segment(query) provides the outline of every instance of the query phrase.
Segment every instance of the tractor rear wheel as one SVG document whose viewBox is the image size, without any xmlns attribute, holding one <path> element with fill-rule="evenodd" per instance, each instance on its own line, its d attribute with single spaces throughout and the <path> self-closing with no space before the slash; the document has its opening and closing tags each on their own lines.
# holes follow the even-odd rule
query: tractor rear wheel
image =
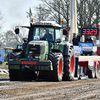
<svg viewBox="0 0 100 100">
<path fill-rule="evenodd" d="M 51 60 L 53 67 L 53 71 L 50 71 L 49 76 L 50 76 L 52 80 L 57 81 L 62 81 L 63 73 L 63 57 L 62 53 L 53 53 L 49 55 L 49 60 Z"/>
<path fill-rule="evenodd" d="M 74 80 L 75 70 L 75 60 L 74 49 L 73 48 L 69 50 L 69 55 L 68 56 L 64 56 L 64 71 L 63 80 L 66 80 L 64 81 L 69 80 Z"/>
</svg>

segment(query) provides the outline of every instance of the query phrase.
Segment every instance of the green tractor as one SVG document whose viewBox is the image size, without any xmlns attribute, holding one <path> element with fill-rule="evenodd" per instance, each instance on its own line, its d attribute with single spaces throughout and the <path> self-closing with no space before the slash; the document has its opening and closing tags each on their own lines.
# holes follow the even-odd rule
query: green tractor
<svg viewBox="0 0 100 100">
<path fill-rule="evenodd" d="M 66 40 L 68 37 L 68 31 L 64 30 L 60 25 L 55 22 L 49 21 L 42 21 L 30 25 L 30 27 L 27 27 L 29 30 L 28 38 L 24 44 L 23 42 L 22 49 L 18 50 L 17 49 L 12 53 L 9 55 L 8 64 L 9 72 L 9 76 L 11 81 L 28 80 L 44 79 L 46 78 L 50 80 L 56 81 L 69 80 L 74 80 L 75 76 L 75 59 L 73 45 L 67 41 Z M 15 31 L 16 34 L 19 34 L 19 29 L 18 27 Z"/>
</svg>

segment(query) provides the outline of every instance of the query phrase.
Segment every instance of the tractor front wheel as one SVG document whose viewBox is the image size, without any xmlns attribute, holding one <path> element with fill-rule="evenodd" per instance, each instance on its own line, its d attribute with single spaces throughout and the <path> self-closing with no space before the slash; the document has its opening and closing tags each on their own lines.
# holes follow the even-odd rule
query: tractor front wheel
<svg viewBox="0 0 100 100">
<path fill-rule="evenodd" d="M 53 67 L 53 71 L 50 72 L 49 75 L 52 79 L 53 80 L 58 81 L 62 81 L 63 73 L 63 57 L 62 53 L 53 53 L 49 55 L 49 60 L 51 60 Z"/>
<path fill-rule="evenodd" d="M 9 69 L 9 73 L 10 81 L 21 81 L 22 79 L 21 75 L 21 71 L 18 69 Z"/>
<path fill-rule="evenodd" d="M 22 71 L 24 70 L 16 69 L 9 69 L 9 73 L 10 81 L 27 81 L 25 80 L 29 81 L 36 80 L 37 75 L 36 75 L 34 71 L 26 70 Z"/>
</svg>

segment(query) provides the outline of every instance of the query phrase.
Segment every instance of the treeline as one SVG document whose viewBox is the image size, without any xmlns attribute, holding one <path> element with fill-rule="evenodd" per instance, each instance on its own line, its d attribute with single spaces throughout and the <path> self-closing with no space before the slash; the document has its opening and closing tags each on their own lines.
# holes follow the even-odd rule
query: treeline
<svg viewBox="0 0 100 100">
<path fill-rule="evenodd" d="M 41 3 L 37 8 L 36 6 L 36 16 L 35 14 L 36 21 L 47 20 L 53 20 L 60 24 L 61 24 L 61 19 L 63 18 L 65 21 L 64 20 L 66 27 L 70 27 L 70 0 L 40 0 L 42 1 L 42 5 Z M 78 17 L 77 22 L 78 20 L 77 24 L 82 27 L 97 27 L 97 24 L 100 23 L 100 0 L 77 0 L 77 19 Z"/>
</svg>

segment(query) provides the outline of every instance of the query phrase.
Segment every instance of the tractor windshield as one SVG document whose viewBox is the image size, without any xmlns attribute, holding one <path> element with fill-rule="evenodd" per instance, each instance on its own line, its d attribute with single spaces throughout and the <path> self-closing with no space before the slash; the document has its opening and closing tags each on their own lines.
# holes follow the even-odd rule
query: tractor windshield
<svg viewBox="0 0 100 100">
<path fill-rule="evenodd" d="M 49 27 L 51 28 L 47 27 L 34 27 L 33 36 L 32 35 L 32 40 L 41 40 L 54 41 L 54 28 Z"/>
</svg>

